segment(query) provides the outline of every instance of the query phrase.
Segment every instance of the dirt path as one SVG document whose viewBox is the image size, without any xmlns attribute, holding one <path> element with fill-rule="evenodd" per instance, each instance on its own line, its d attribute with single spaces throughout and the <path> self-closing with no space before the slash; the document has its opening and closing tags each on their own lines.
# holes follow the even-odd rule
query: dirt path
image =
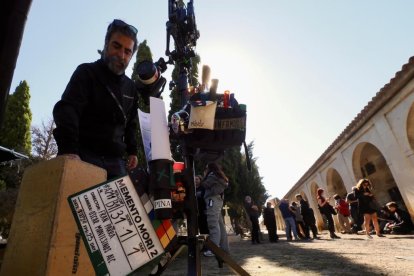
<svg viewBox="0 0 414 276">
<path fill-rule="evenodd" d="M 234 260 L 252 275 L 258 275 L 263 276 L 272 275 L 414 275 L 414 235 L 388 235 L 384 239 L 374 236 L 372 240 L 367 240 L 364 235 L 340 235 L 342 239 L 334 240 L 330 239 L 327 232 L 322 232 L 320 240 L 292 242 L 287 242 L 282 234 L 279 243 L 268 243 L 266 235 L 263 235 L 265 240 L 262 244 L 253 245 L 247 240 L 240 240 L 231 242 L 231 254 Z M 203 275 L 235 275 L 224 263 L 224 268 L 218 268 L 214 257 L 202 257 L 202 265 Z M 163 275 L 187 275 L 187 261 L 186 250 L 175 260 L 170 264 Z"/>
</svg>

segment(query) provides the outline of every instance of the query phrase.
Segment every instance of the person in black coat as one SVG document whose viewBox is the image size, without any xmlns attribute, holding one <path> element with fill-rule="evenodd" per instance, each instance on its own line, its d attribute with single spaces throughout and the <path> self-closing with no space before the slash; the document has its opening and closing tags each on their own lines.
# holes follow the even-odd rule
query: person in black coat
<svg viewBox="0 0 414 276">
<path fill-rule="evenodd" d="M 260 244 L 259 235 L 260 228 L 259 227 L 259 223 L 258 219 L 260 214 L 257 205 L 255 205 L 250 196 L 246 196 L 245 199 L 244 203 L 244 207 L 248 215 L 252 225 L 251 233 L 252 240 L 252 244 Z"/>
<path fill-rule="evenodd" d="M 332 215 L 336 215 L 336 212 L 334 208 L 329 203 L 329 197 L 327 198 L 324 197 L 324 190 L 320 187 L 317 191 L 317 196 L 318 206 L 321 213 L 323 215 L 326 217 L 328 224 L 328 229 L 330 233 L 330 237 L 333 239 L 340 239 L 340 237 L 335 234 L 335 228 L 334 221 Z"/>
<path fill-rule="evenodd" d="M 316 221 L 313 210 L 314 209 L 310 208 L 309 203 L 305 200 L 303 199 L 302 195 L 298 194 L 295 196 L 297 201 L 299 201 L 300 205 L 301 214 L 303 218 L 305 226 L 305 236 L 310 239 L 310 231 L 311 229 L 313 235 L 313 239 L 318 239 L 317 233 L 318 235 L 318 233 L 316 225 Z"/>
<path fill-rule="evenodd" d="M 396 221 L 389 224 L 385 227 L 391 230 L 391 234 L 408 234 L 414 230 L 414 226 L 410 216 L 409 213 L 399 208 L 396 202 L 390 202 L 386 204 L 386 205 L 395 218 Z"/>
<path fill-rule="evenodd" d="M 359 204 L 359 210 L 362 215 L 363 213 L 364 219 L 365 231 L 368 239 L 372 239 L 372 235 L 371 237 L 370 232 L 371 221 L 374 226 L 376 235 L 379 237 L 385 237 L 381 233 L 379 225 L 378 220 L 377 212 L 379 208 L 377 209 L 375 205 L 376 200 L 372 191 L 372 186 L 371 182 L 367 179 L 360 179 L 356 186 L 355 194 Z"/>
<path fill-rule="evenodd" d="M 272 206 L 270 202 L 268 202 L 263 212 L 264 224 L 268 231 L 269 242 L 273 243 L 277 242 L 279 238 L 277 234 L 276 218 L 275 217 L 274 208 L 272 208 Z"/>
<path fill-rule="evenodd" d="M 99 60 L 91 63 L 84 63 L 78 66 L 74 72 L 61 98 L 54 107 L 53 115 L 56 126 L 53 132 L 58 148 L 58 155 L 63 155 L 69 158 L 82 160 L 107 170 L 108 179 L 125 175 L 128 170 L 134 169 L 137 165 L 137 140 L 136 136 L 138 128 L 137 110 L 138 104 L 138 93 L 135 83 L 125 75 L 125 71 L 134 53 L 137 49 L 137 29 L 121 20 L 115 19 L 108 27 L 103 51 Z"/>
</svg>

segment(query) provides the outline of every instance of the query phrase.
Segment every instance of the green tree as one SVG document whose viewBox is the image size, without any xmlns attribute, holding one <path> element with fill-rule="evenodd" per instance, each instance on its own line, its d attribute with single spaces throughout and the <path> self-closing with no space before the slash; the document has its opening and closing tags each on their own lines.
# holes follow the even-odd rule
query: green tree
<svg viewBox="0 0 414 276">
<path fill-rule="evenodd" d="M 253 157 L 254 142 L 250 142 L 247 146 L 251 164 L 251 169 L 249 172 L 246 161 L 246 153 L 242 153 L 240 147 L 233 147 L 226 150 L 218 162 L 222 167 L 226 175 L 229 179 L 229 187 L 225 192 L 224 198 L 226 204 L 230 207 L 229 214 L 233 220 L 242 225 L 245 226 L 246 221 L 244 209 L 244 199 L 246 195 L 251 196 L 254 201 L 259 207 L 263 205 L 268 197 L 269 197 L 263 184 L 262 177 L 260 176 L 259 169 L 256 163 L 257 158 Z M 208 161 L 207 160 L 198 160 L 195 164 L 195 173 L 201 175 Z"/>
<path fill-rule="evenodd" d="M 9 96 L 6 107 L 4 121 L 0 133 L 0 145 L 9 148 L 26 155 L 30 155 L 31 149 L 31 135 L 30 128 L 32 116 L 29 106 L 30 96 L 30 90 L 26 81 L 22 81 L 16 88 L 15 92 Z M 0 222 L 3 236 L 7 237 L 10 224 L 14 210 L 19 188 L 25 168 L 33 163 L 31 160 L 16 160 L 0 164 L 0 180 L 3 188 L 0 192 Z"/>
<path fill-rule="evenodd" d="M 247 145 L 248 153 L 250 157 L 251 166 L 251 170 L 243 170 L 243 173 L 238 176 L 242 179 L 238 197 L 244 201 L 244 197 L 249 194 L 259 207 L 263 205 L 269 196 L 267 193 L 262 181 L 263 178 L 260 175 L 256 160 L 258 159 L 253 155 L 254 143 L 253 141 Z M 244 153 L 243 161 L 246 162 L 246 157 Z"/>
<path fill-rule="evenodd" d="M 27 155 L 30 155 L 31 151 L 31 136 L 30 127 L 32 118 L 32 114 L 29 106 L 30 100 L 30 90 L 26 81 L 21 81 L 12 95 L 10 95 L 6 106 L 4 122 L 0 132 L 0 145 L 10 148 Z"/>
<path fill-rule="evenodd" d="M 229 189 L 226 190 L 225 197 L 226 204 L 230 207 L 229 214 L 238 229 L 238 226 L 247 227 L 248 221 L 245 216 L 244 203 L 244 199 L 246 195 L 250 195 L 259 208 L 264 204 L 267 198 L 269 197 L 263 184 L 259 171 L 259 169 L 256 163 L 257 158 L 253 157 L 254 142 L 250 142 L 247 146 L 251 164 L 251 171 L 248 170 L 246 162 L 246 153 L 241 153 L 240 148 L 236 147 L 230 149 L 225 152 L 222 162 L 223 170 L 229 178 Z"/>
</svg>

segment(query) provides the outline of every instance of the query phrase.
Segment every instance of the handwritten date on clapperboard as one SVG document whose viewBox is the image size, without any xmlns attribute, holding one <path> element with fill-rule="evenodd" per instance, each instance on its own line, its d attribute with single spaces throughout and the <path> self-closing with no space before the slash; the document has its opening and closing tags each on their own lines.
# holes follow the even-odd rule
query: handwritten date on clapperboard
<svg viewBox="0 0 414 276">
<path fill-rule="evenodd" d="M 97 275 L 127 275 L 141 266 L 159 256 L 164 252 L 163 248 L 157 236 L 140 199 L 135 190 L 129 177 L 126 176 L 121 178 L 101 184 L 80 192 L 69 197 L 68 200 L 89 254 L 91 260 Z"/>
</svg>

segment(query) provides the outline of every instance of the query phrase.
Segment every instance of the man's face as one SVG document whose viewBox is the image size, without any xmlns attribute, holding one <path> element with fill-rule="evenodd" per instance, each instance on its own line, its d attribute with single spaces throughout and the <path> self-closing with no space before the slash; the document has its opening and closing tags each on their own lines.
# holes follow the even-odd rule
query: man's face
<svg viewBox="0 0 414 276">
<path fill-rule="evenodd" d="M 110 70 L 114 73 L 118 75 L 122 75 L 127 67 L 132 57 L 133 53 L 134 41 L 129 37 L 118 32 L 116 32 L 111 35 L 111 37 L 105 46 L 104 53 L 104 60 Z"/>
</svg>

